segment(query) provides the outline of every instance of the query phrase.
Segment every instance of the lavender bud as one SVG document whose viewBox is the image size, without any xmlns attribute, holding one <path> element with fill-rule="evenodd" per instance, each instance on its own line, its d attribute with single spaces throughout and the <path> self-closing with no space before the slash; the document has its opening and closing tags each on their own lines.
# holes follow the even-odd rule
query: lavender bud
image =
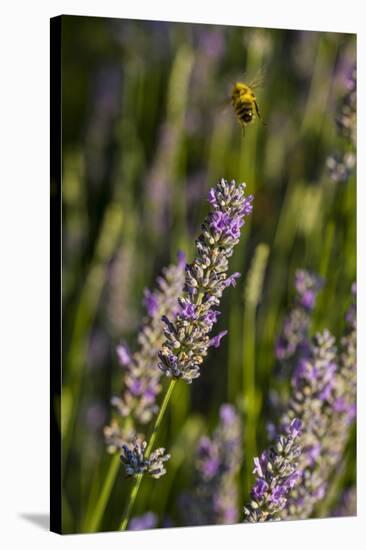
<svg viewBox="0 0 366 550">
<path fill-rule="evenodd" d="M 147 445 L 147 443 L 136 437 L 131 445 L 124 444 L 122 447 L 122 452 L 120 456 L 121 460 L 124 465 L 127 476 L 130 477 L 146 473 L 150 474 L 153 478 L 158 479 L 167 472 L 164 465 L 169 459 L 170 455 L 165 453 L 165 449 L 159 448 L 153 451 L 147 459 L 144 455 Z"/>
</svg>

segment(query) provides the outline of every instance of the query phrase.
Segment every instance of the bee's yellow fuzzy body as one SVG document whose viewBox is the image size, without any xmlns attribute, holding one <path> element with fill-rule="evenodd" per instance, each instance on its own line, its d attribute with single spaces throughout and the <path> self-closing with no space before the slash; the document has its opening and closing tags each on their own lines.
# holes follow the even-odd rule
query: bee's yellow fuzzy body
<svg viewBox="0 0 366 550">
<path fill-rule="evenodd" d="M 238 81 L 233 87 L 231 99 L 234 111 L 244 132 L 246 126 L 252 122 L 256 117 L 260 118 L 259 108 L 256 101 L 256 97 L 251 87 Z"/>
</svg>

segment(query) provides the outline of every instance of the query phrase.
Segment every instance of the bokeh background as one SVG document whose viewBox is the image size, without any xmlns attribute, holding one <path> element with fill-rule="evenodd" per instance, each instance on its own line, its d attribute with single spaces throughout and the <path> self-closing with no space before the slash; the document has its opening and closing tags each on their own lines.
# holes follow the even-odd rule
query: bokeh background
<svg viewBox="0 0 366 550">
<path fill-rule="evenodd" d="M 162 267 L 175 260 L 177 251 L 182 249 L 191 261 L 200 225 L 208 209 L 206 198 L 209 189 L 221 177 L 247 182 L 248 191 L 255 195 L 253 215 L 248 220 L 231 262 L 231 270 L 243 273 L 239 283 L 224 294 L 219 329 L 230 331 L 219 349 L 210 352 L 199 379 L 190 386 L 179 382 L 158 439 L 172 454 L 167 475 L 159 480 L 144 480 L 134 511 L 135 516 L 152 510 L 158 517 L 158 525 L 185 525 L 178 507 L 179 495 L 191 485 L 195 443 L 201 435 L 213 432 L 221 403 L 233 403 L 242 414 L 244 457 L 238 481 L 242 505 L 248 499 L 253 457 L 266 447 L 271 390 L 280 383 L 276 379 L 274 345 L 292 298 L 295 269 L 302 268 L 315 272 L 326 280 L 313 315 L 312 331 L 328 327 L 338 338 L 344 329 L 344 315 L 350 303 L 350 289 L 356 275 L 356 187 L 353 173 L 343 182 L 333 181 L 326 159 L 347 145 L 337 131 L 336 120 L 356 58 L 356 35 L 67 16 L 62 20 L 63 210 L 63 378 L 62 409 L 63 481 L 63 531 L 85 531 L 111 460 L 104 445 L 103 428 L 111 417 L 110 397 L 122 389 L 122 376 L 114 348 L 123 340 L 134 350 L 136 334 L 143 314 L 142 299 L 145 287 L 151 288 Z M 255 91 L 263 119 L 248 127 L 244 138 L 230 104 L 230 89 L 236 80 L 250 81 L 260 77 L 261 83 Z M 100 529 L 117 529 L 130 485 L 120 468 Z M 334 485 L 337 489 L 316 515 L 329 515 L 341 490 L 355 484 L 355 441 L 353 437 Z M 258 246 L 268 246 L 268 259 L 257 302 L 248 301 L 248 276 Z"/>
</svg>

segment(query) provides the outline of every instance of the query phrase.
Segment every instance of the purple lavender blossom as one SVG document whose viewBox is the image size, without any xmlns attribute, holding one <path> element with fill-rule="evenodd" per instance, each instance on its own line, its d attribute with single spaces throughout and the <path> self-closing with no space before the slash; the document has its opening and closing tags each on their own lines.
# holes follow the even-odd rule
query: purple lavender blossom
<svg viewBox="0 0 366 550">
<path fill-rule="evenodd" d="M 127 476 L 131 477 L 146 473 L 150 474 L 153 478 L 157 479 L 166 473 L 165 464 L 169 459 L 170 455 L 165 453 L 165 449 L 159 448 L 151 452 L 148 458 L 144 456 L 147 445 L 146 441 L 143 441 L 136 436 L 133 443 L 129 445 L 123 443 L 120 458 L 125 468 L 126 474 Z"/>
<path fill-rule="evenodd" d="M 310 322 L 310 315 L 315 306 L 317 294 L 323 284 L 321 279 L 316 275 L 304 270 L 297 270 L 295 276 L 295 284 L 296 294 L 293 306 L 290 312 L 286 317 L 284 321 L 282 331 L 276 343 L 276 356 L 280 363 L 280 370 L 287 371 L 285 362 L 291 360 L 296 357 L 299 353 L 303 356 L 309 345 L 308 338 L 308 334 Z"/>
<path fill-rule="evenodd" d="M 153 317 L 158 307 L 159 307 L 158 298 L 155 294 L 155 293 L 150 291 L 149 289 L 145 289 L 144 294 L 144 298 L 143 302 L 149 316 Z"/>
<path fill-rule="evenodd" d="M 240 467 L 241 457 L 241 427 L 238 415 L 234 407 L 228 404 L 220 406 L 220 421 L 211 439 L 205 436 L 200 439 L 196 451 L 195 478 L 194 484 L 195 488 L 190 494 L 184 494 L 181 503 L 187 525 L 228 524 L 235 523 L 238 519 L 238 495 L 236 477 Z"/>
<path fill-rule="evenodd" d="M 172 265 L 163 270 L 163 275 L 157 278 L 157 287 L 153 292 L 145 291 L 144 302 L 147 312 L 138 335 L 138 348 L 132 355 L 124 344 L 117 345 L 117 354 L 119 361 L 123 368 L 123 378 L 124 386 L 122 395 L 113 397 L 111 402 L 121 418 L 129 417 L 129 424 L 147 424 L 158 411 L 156 399 L 161 390 L 160 380 L 162 373 L 157 366 L 159 349 L 164 339 L 162 317 L 168 313 L 173 319 L 179 309 L 178 298 L 183 289 L 185 268 L 185 257 L 182 253 L 178 253 L 178 265 Z M 114 419 L 111 425 L 106 427 L 104 431 L 109 451 L 114 452 L 121 449 L 124 430 L 122 421 L 121 426 L 118 430 Z M 111 441 L 115 437 L 115 444 Z"/>
<path fill-rule="evenodd" d="M 222 333 L 210 339 L 209 334 L 218 314 L 214 307 L 219 305 L 222 294 L 227 286 L 235 282 L 237 274 L 227 277 L 228 259 L 232 254 L 235 245 L 239 242 L 240 230 L 244 223 L 244 218 L 251 213 L 253 196 L 245 196 L 245 184 L 238 185 L 233 181 L 229 183 L 222 179 L 214 189 L 210 190 L 209 201 L 213 209 L 208 215 L 202 227 L 202 232 L 196 242 L 197 256 L 191 264 L 186 266 L 185 294 L 180 299 L 182 310 L 178 313 L 174 322 L 165 317 L 164 320 L 166 327 L 164 332 L 166 339 L 159 354 L 160 361 L 159 367 L 167 376 L 184 379 L 188 384 L 200 375 L 200 367 L 210 346 L 218 346 L 223 335 Z"/>
<path fill-rule="evenodd" d="M 356 67 L 354 66 L 351 74 L 346 84 L 347 90 L 340 102 L 336 122 L 338 134 L 343 137 L 344 145 L 342 151 L 336 151 L 328 157 L 326 162 L 332 180 L 337 183 L 341 182 L 346 183 L 355 170 L 356 162 L 356 148 L 357 126 L 357 100 Z"/>
<path fill-rule="evenodd" d="M 217 321 L 218 316 L 221 315 L 221 312 L 212 309 L 208 311 L 204 319 L 207 324 L 212 325 L 216 323 Z"/>
<path fill-rule="evenodd" d="M 292 382 L 293 392 L 288 407 L 288 411 L 283 415 L 282 422 L 287 423 L 295 415 L 302 420 L 302 430 L 301 443 L 303 450 L 299 463 L 299 480 L 295 483 L 281 517 L 286 519 L 305 518 L 310 517 L 316 504 L 325 497 L 332 472 L 341 459 L 349 437 L 350 411 L 355 403 L 355 324 L 350 324 L 341 342 L 342 350 L 338 361 L 335 340 L 328 331 L 317 334 L 313 341 L 309 356 L 301 361 L 301 367 L 295 371 Z"/>
<path fill-rule="evenodd" d="M 127 366 L 130 364 L 131 360 L 131 356 L 126 345 L 122 344 L 119 344 L 121 345 L 118 345 L 116 350 L 118 358 L 119 361 L 122 366 Z"/>
<path fill-rule="evenodd" d="M 285 434 L 278 437 L 274 446 L 263 452 L 260 456 L 254 459 L 254 468 L 253 472 L 257 476 L 251 492 L 251 502 L 244 507 L 245 519 L 250 522 L 260 522 L 276 520 L 280 518 L 280 514 L 286 505 L 287 501 L 288 495 L 298 477 L 298 466 L 301 449 L 298 443 L 301 433 L 301 421 L 295 417 L 285 428 Z"/>
<path fill-rule="evenodd" d="M 235 272 L 225 280 L 225 284 L 227 287 L 231 286 L 235 287 L 236 285 L 236 279 L 237 279 L 241 276 L 239 272 Z"/>
<path fill-rule="evenodd" d="M 213 347 L 217 348 L 220 346 L 221 340 L 228 332 L 229 331 L 225 330 L 223 331 L 222 331 L 212 338 L 210 340 L 209 345 Z"/>
<path fill-rule="evenodd" d="M 148 512 L 143 515 L 131 518 L 129 525 L 128 530 L 133 531 L 152 529 L 156 527 L 158 519 L 156 515 L 152 512 Z"/>
<path fill-rule="evenodd" d="M 260 479 L 257 479 L 254 486 L 253 485 L 252 493 L 256 499 L 261 499 L 265 493 L 268 489 L 268 484 L 264 479 L 258 478 Z"/>
<path fill-rule="evenodd" d="M 237 414 L 234 407 L 232 405 L 228 404 L 223 404 L 220 408 L 219 415 L 221 420 L 225 426 L 229 426 L 237 422 Z"/>
<path fill-rule="evenodd" d="M 197 315 L 196 314 L 196 306 L 188 301 L 184 300 L 185 299 L 180 299 L 179 302 L 181 306 L 181 308 L 180 315 L 183 320 L 192 320 L 196 319 Z"/>
</svg>

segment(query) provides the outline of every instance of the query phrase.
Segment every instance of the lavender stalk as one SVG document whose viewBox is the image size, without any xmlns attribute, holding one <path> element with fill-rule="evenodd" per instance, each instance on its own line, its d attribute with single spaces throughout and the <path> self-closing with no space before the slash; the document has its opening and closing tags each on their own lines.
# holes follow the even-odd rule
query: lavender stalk
<svg viewBox="0 0 366 550">
<path fill-rule="evenodd" d="M 199 441 L 196 454 L 194 489 L 191 493 L 184 494 L 181 500 L 181 509 L 188 525 L 233 524 L 238 520 L 238 502 L 237 477 L 240 468 L 241 458 L 241 425 L 238 414 L 232 405 L 225 404 L 220 407 L 220 421 L 212 437 L 202 437 Z"/>
<path fill-rule="evenodd" d="M 245 184 L 237 185 L 235 181 L 229 182 L 223 179 L 209 192 L 209 199 L 212 209 L 202 226 L 202 232 L 196 242 L 197 255 L 193 262 L 186 267 L 185 291 L 179 298 L 180 309 L 173 320 L 163 317 L 166 327 L 164 332 L 166 339 L 159 353 L 159 367 L 171 380 L 144 456 L 148 460 L 165 411 L 177 380 L 181 378 L 188 383 L 199 376 L 199 369 L 210 346 L 218 347 L 226 331 L 221 332 L 211 339 L 209 335 L 220 313 L 215 307 L 219 306 L 223 291 L 230 285 L 234 286 L 239 273 L 235 273 L 228 277 L 228 258 L 232 255 L 234 247 L 239 241 L 241 227 L 244 225 L 244 218 L 251 213 L 253 196 L 245 196 Z M 135 472 L 135 480 L 121 524 L 120 530 L 126 529 L 144 473 Z"/>
<path fill-rule="evenodd" d="M 285 508 L 287 501 L 289 492 L 296 483 L 299 477 L 298 464 L 301 453 L 301 448 L 299 444 L 299 437 L 301 434 L 301 421 L 295 417 L 284 429 L 285 435 L 280 435 L 277 439 L 276 444 L 269 449 L 263 452 L 260 457 L 256 457 L 254 460 L 255 467 L 253 471 L 256 475 L 256 480 L 251 492 L 251 502 L 244 507 L 244 513 L 248 522 L 259 522 L 279 520 L 281 511 Z"/>
<path fill-rule="evenodd" d="M 288 370 L 286 366 L 296 360 L 299 354 L 304 355 L 307 351 L 309 347 L 309 330 L 311 319 L 311 315 L 314 309 L 317 295 L 322 285 L 321 279 L 316 275 L 304 270 L 297 270 L 295 276 L 295 285 L 296 293 L 292 308 L 285 318 L 282 330 L 276 344 L 276 357 L 279 362 L 280 372 Z"/>
<path fill-rule="evenodd" d="M 343 138 L 343 142 L 344 146 L 342 151 L 337 151 L 327 158 L 327 166 L 332 180 L 337 183 L 346 183 L 354 171 L 356 164 L 356 149 L 357 127 L 357 93 L 356 86 L 357 80 L 356 67 L 353 67 L 350 77 L 347 82 L 347 91 L 341 100 L 339 108 L 339 113 L 336 119 L 337 130 L 339 135 Z"/>
<path fill-rule="evenodd" d="M 346 317 L 346 333 L 341 342 L 341 351 L 338 357 L 334 339 L 327 330 L 315 336 L 310 357 L 300 361 L 292 381 L 293 395 L 290 401 L 288 413 L 283 417 L 285 423 L 295 415 L 301 419 L 303 424 L 303 433 L 301 441 L 304 450 L 299 464 L 301 475 L 282 514 L 283 518 L 293 519 L 310 517 L 316 504 L 323 498 L 327 490 L 331 476 L 336 466 L 340 464 L 349 437 L 350 429 L 356 415 L 356 325 L 355 306 L 353 303 Z"/>
<path fill-rule="evenodd" d="M 104 428 L 104 435 L 108 452 L 115 454 L 105 477 L 98 500 L 86 527 L 88 531 L 96 531 L 99 525 L 120 466 L 120 454 L 124 446 L 132 445 L 136 439 L 136 425 L 146 424 L 159 411 L 156 401 L 157 396 L 161 390 L 160 380 L 162 373 L 157 367 L 158 353 L 164 338 L 161 317 L 168 314 L 174 317 L 178 308 L 177 300 L 183 289 L 185 268 L 185 255 L 179 252 L 177 265 L 173 264 L 163 269 L 162 275 L 157 278 L 157 285 L 154 291 L 145 290 L 144 304 L 147 311 L 137 338 L 139 347 L 132 355 L 126 346 L 121 344 L 117 348 L 118 359 L 123 371 L 124 388 L 121 396 L 112 397 L 112 405 L 116 408 L 117 413 L 109 425 Z"/>
<path fill-rule="evenodd" d="M 196 242 L 197 256 L 186 269 L 185 294 L 179 298 L 180 309 L 174 322 L 164 316 L 166 339 L 159 354 L 160 361 L 159 366 L 166 375 L 177 379 L 181 378 L 188 383 L 200 376 L 200 367 L 211 346 L 218 347 L 226 331 L 222 332 L 210 339 L 209 335 L 220 314 L 217 308 L 224 289 L 231 285 L 235 286 L 239 273 L 235 273 L 228 277 L 228 258 L 232 255 L 234 247 L 239 241 L 241 227 L 244 223 L 244 218 L 252 212 L 252 196 L 245 197 L 245 184 L 238 185 L 233 181 L 229 183 L 222 179 L 216 187 L 210 191 L 209 199 L 212 209 L 202 226 L 202 232 Z"/>
</svg>

